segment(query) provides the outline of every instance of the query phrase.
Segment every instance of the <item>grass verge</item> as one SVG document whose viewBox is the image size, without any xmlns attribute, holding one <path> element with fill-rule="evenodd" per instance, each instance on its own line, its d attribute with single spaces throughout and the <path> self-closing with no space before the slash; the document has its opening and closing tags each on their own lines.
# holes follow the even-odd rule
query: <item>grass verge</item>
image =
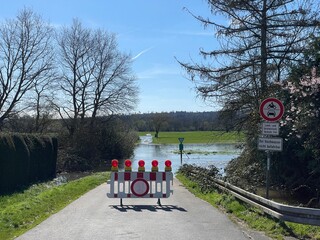
<svg viewBox="0 0 320 240">
<path fill-rule="evenodd" d="M 242 133 L 235 132 L 213 131 L 191 131 L 187 132 L 159 132 L 159 137 L 157 138 L 154 137 L 154 133 L 151 133 L 153 137 L 153 143 L 158 144 L 174 144 L 179 143 L 178 138 L 184 138 L 183 143 L 201 143 L 205 144 L 214 143 L 238 143 L 244 141 L 244 134 Z M 139 132 L 139 136 L 145 136 L 148 132 Z"/>
<path fill-rule="evenodd" d="M 285 236 L 293 236 L 299 239 L 320 239 L 320 227 L 286 222 L 282 222 L 267 215 L 258 209 L 254 208 L 243 202 L 239 201 L 232 196 L 227 194 L 220 193 L 216 191 L 208 192 L 205 193 L 201 191 L 199 184 L 190 180 L 179 172 L 176 177 L 186 188 L 196 196 L 206 201 L 212 205 L 216 207 L 229 214 L 230 218 L 236 221 L 246 225 L 253 229 L 264 232 L 269 236 L 274 239 L 284 239 Z"/>
<path fill-rule="evenodd" d="M 109 173 L 95 173 L 95 174 L 57 186 L 52 182 L 37 184 L 20 193 L 15 193 L 10 195 L 0 196 L 0 239 L 12 239 L 20 235 L 34 227 L 53 214 L 62 209 L 85 193 L 103 183 L 106 182 L 110 175 Z"/>
</svg>

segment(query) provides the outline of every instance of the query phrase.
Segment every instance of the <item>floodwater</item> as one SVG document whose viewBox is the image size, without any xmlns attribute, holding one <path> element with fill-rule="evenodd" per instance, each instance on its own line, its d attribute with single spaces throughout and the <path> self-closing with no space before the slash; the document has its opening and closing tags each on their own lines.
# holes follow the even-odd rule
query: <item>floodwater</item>
<svg viewBox="0 0 320 240">
<path fill-rule="evenodd" d="M 182 160 L 179 149 L 179 144 L 168 144 L 160 145 L 152 144 L 152 137 L 149 133 L 147 136 L 142 136 L 140 144 L 136 146 L 133 156 L 131 156 L 133 172 L 138 170 L 138 160 L 145 160 L 145 171 L 151 171 L 151 164 L 152 160 L 158 160 L 159 164 L 159 171 L 164 171 L 165 163 L 164 165 L 165 160 L 171 160 L 172 164 L 172 172 L 175 174 L 181 165 L 181 159 L 183 164 L 195 164 L 202 167 L 206 167 L 213 165 L 218 168 L 221 174 L 224 175 L 224 169 L 229 161 L 234 158 L 238 157 L 241 151 L 235 144 L 184 144 L 184 149 L 182 153 Z M 70 173 L 64 172 L 57 175 L 56 182 L 57 180 L 57 185 L 92 174 L 90 172 L 82 172 Z M 124 160 L 119 162 L 119 169 L 123 170 Z"/>
<path fill-rule="evenodd" d="M 227 164 L 231 159 L 235 158 L 240 155 L 241 150 L 234 144 L 184 144 L 184 148 L 182 154 L 182 162 L 181 159 L 181 155 L 179 149 L 179 144 L 172 144 L 156 145 L 151 143 L 152 139 L 151 135 L 141 137 L 141 143 L 135 149 L 134 154 L 131 158 L 133 171 L 138 169 L 138 161 L 142 159 L 146 162 L 145 167 L 146 171 L 151 171 L 151 161 L 155 159 L 159 161 L 159 171 L 164 171 L 164 163 L 167 159 L 171 160 L 172 164 L 172 171 L 175 173 L 179 168 L 181 164 L 195 164 L 199 166 L 206 167 L 213 165 L 218 168 L 221 174 L 224 174 L 224 169 Z"/>
</svg>

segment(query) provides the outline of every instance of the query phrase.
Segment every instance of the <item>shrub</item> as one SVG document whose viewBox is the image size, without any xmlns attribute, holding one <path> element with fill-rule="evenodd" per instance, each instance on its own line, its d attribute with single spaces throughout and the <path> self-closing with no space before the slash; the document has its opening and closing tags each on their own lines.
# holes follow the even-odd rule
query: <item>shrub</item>
<svg viewBox="0 0 320 240">
<path fill-rule="evenodd" d="M 45 136 L 29 135 L 6 134 L 0 136 L 0 194 L 16 190 L 21 187 L 28 185 L 33 182 L 47 180 L 55 177 L 57 156 L 57 139 Z"/>
<path fill-rule="evenodd" d="M 130 128 L 119 122 L 116 119 L 109 122 L 101 122 L 91 126 L 83 126 L 72 136 L 60 136 L 62 144 L 60 146 L 58 161 L 58 171 L 69 171 L 106 170 L 109 163 L 111 164 L 111 160 L 115 158 L 118 159 L 124 159 L 132 156 L 138 137 L 136 133 L 130 130 Z"/>
</svg>

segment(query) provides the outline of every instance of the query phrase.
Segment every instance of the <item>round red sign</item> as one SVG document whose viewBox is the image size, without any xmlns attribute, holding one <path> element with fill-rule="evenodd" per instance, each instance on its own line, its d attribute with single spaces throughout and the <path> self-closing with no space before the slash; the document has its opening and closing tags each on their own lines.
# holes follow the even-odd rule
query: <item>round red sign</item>
<svg viewBox="0 0 320 240">
<path fill-rule="evenodd" d="M 284 112 L 284 107 L 281 101 L 275 98 L 268 98 L 264 100 L 263 100 L 260 106 L 259 110 L 261 117 L 267 121 L 274 122 L 274 121 L 278 121 L 283 116 Z"/>
<path fill-rule="evenodd" d="M 131 190 L 133 194 L 139 197 L 143 197 L 145 195 L 149 192 L 149 186 L 148 182 L 144 179 L 135 179 L 131 184 Z"/>
</svg>

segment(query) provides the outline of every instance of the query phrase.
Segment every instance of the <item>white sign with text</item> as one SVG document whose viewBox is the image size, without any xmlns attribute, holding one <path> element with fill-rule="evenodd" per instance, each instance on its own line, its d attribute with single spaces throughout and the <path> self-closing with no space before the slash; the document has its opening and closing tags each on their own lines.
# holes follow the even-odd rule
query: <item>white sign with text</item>
<svg viewBox="0 0 320 240">
<path fill-rule="evenodd" d="M 273 122 L 263 122 L 262 125 L 262 133 L 263 135 L 267 135 L 278 136 L 279 134 L 279 123 L 277 122 L 271 123 Z"/>
<path fill-rule="evenodd" d="M 281 138 L 273 138 L 259 137 L 258 142 L 258 149 L 261 150 L 278 151 L 282 151 L 283 147 L 283 139 Z"/>
</svg>

